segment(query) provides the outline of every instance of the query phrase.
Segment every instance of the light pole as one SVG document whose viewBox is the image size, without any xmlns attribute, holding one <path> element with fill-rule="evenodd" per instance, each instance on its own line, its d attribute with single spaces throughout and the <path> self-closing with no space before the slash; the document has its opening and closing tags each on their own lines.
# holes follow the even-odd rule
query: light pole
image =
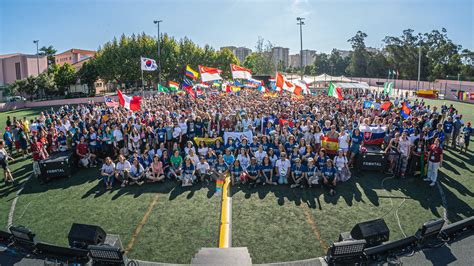
<svg viewBox="0 0 474 266">
<path fill-rule="evenodd" d="M 419 50 L 418 71 L 417 87 L 417 92 L 419 89 L 420 80 L 421 64 L 421 45 L 420 43 Z"/>
<path fill-rule="evenodd" d="M 39 40 L 33 40 L 33 43 L 37 44 L 36 45 L 37 54 L 36 52 L 37 65 L 37 73 L 38 77 L 40 73 L 39 66 L 39 49 L 38 51 Z M 41 97 L 43 97 L 43 93 L 41 90 Z"/>
<path fill-rule="evenodd" d="M 303 76 L 304 72 L 303 67 L 303 52 L 302 35 L 302 26 L 305 25 L 304 21 L 302 21 L 306 18 L 298 17 L 297 18 L 298 23 L 296 24 L 300 26 L 300 60 L 301 76 L 301 80 L 303 80 Z"/>
<path fill-rule="evenodd" d="M 158 84 L 161 84 L 161 66 L 160 49 L 160 22 L 164 22 L 161 20 L 154 20 L 154 24 L 157 24 L 157 33 L 158 33 L 157 37 L 158 61 Z"/>
</svg>

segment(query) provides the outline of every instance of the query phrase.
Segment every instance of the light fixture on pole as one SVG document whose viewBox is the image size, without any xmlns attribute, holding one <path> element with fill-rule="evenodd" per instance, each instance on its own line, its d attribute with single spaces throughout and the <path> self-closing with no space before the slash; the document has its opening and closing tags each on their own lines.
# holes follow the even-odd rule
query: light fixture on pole
<svg viewBox="0 0 474 266">
<path fill-rule="evenodd" d="M 302 36 L 302 26 L 305 25 L 304 21 L 302 21 L 306 18 L 298 17 L 296 18 L 298 22 L 297 25 L 301 26 L 300 27 L 300 62 L 301 74 L 301 78 L 303 81 L 303 76 L 304 72 L 303 67 L 303 53 Z"/>
<path fill-rule="evenodd" d="M 154 20 L 154 24 L 157 24 L 157 31 L 158 35 L 157 36 L 157 40 L 158 58 L 158 84 L 161 84 L 161 66 L 160 49 L 160 22 L 163 22 L 163 20 Z"/>
<path fill-rule="evenodd" d="M 34 43 L 36 44 L 36 48 L 37 52 L 36 51 L 37 67 L 37 74 L 39 77 L 40 72 L 39 67 L 39 51 L 38 47 L 39 43 L 39 40 L 33 40 L 33 44 Z M 41 95 L 42 93 L 41 97 L 43 97 L 43 91 L 41 91 Z"/>
</svg>

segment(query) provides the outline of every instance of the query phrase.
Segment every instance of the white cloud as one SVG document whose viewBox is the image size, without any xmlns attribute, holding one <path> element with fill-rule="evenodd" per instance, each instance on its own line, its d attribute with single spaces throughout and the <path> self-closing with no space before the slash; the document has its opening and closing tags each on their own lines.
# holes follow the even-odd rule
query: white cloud
<svg viewBox="0 0 474 266">
<path fill-rule="evenodd" d="M 309 0 L 293 0 L 291 6 L 291 11 L 294 16 L 300 16 L 302 17 L 310 15 L 312 12 L 311 10 L 312 8 Z"/>
</svg>

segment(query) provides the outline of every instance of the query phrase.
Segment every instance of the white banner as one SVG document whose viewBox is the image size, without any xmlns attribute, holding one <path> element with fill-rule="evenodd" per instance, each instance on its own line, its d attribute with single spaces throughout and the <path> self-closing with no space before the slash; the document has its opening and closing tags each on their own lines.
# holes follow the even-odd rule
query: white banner
<svg viewBox="0 0 474 266">
<path fill-rule="evenodd" d="M 229 137 L 232 137 L 234 141 L 237 140 L 238 140 L 240 143 L 245 136 L 250 144 L 253 138 L 253 133 L 250 131 L 246 131 L 244 132 L 224 132 L 224 144 L 227 144 L 227 141 Z"/>
</svg>

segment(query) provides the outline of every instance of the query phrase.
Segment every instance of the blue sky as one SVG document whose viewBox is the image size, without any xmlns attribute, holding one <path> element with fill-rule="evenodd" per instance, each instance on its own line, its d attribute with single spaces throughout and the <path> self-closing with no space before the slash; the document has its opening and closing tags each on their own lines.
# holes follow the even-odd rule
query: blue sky
<svg viewBox="0 0 474 266">
<path fill-rule="evenodd" d="M 157 18 L 163 20 L 160 30 L 178 38 L 187 36 L 200 45 L 209 44 L 215 48 L 228 45 L 243 46 L 254 49 L 258 36 L 268 39 L 276 46 L 289 47 L 291 55 L 299 51 L 299 30 L 296 24 L 296 16 L 302 16 L 306 18 L 303 34 L 303 45 L 305 49 L 313 49 L 319 52 L 330 52 L 332 48 L 349 49 L 348 39 L 360 29 L 369 35 L 366 41 L 367 46 L 380 48 L 383 38 L 388 35 L 399 36 L 404 29 L 411 28 L 418 32 L 424 32 L 445 27 L 448 31 L 448 35 L 454 42 L 474 51 L 474 5 L 472 0 L 394 0 L 390 1 L 384 0 L 252 0 L 174 0 L 115 0 L 0 0 L 0 54 L 17 52 L 26 53 L 36 53 L 32 39 L 40 39 L 40 45 L 52 45 L 60 52 L 73 48 L 96 49 L 102 44 L 123 33 L 128 34 L 143 32 L 156 36 L 156 27 L 152 21 Z"/>
</svg>

